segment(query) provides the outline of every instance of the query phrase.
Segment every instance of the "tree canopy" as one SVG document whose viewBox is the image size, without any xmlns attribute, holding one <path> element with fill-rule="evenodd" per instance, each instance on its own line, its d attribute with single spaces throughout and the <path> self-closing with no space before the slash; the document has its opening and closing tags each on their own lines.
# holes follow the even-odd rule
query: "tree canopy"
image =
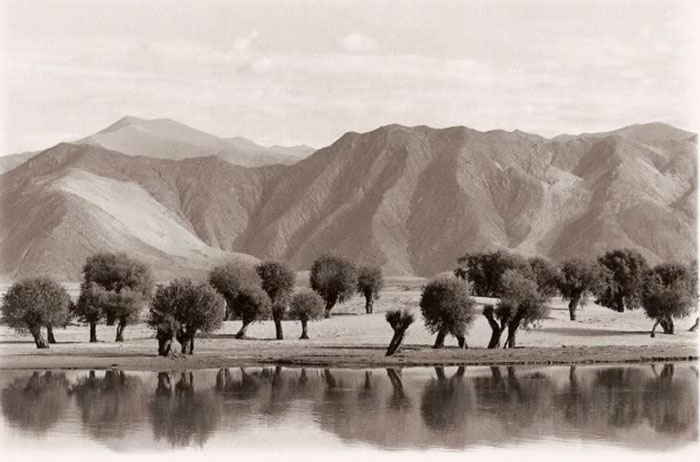
<svg viewBox="0 0 700 462">
<path fill-rule="evenodd" d="M 357 286 L 357 271 L 355 265 L 345 258 L 339 256 L 327 254 L 317 258 L 313 263 L 310 272 L 310 286 L 326 301 L 326 317 L 329 317 L 332 309 L 337 303 L 343 303 L 355 294 Z"/>
<path fill-rule="evenodd" d="M 374 300 L 379 299 L 380 292 L 384 285 L 384 281 L 381 269 L 379 266 L 373 265 L 365 265 L 358 268 L 358 278 L 357 289 L 365 298 L 366 303 L 365 307 L 367 314 L 372 313 Z"/>
<path fill-rule="evenodd" d="M 467 283 L 460 279 L 452 277 L 442 277 L 431 281 L 424 287 L 420 301 L 421 312 L 427 329 L 432 333 L 437 333 L 435 348 L 443 347 L 445 335 L 450 334 L 457 338 L 462 347 L 466 333 L 475 317 L 474 302 L 470 295 Z"/>
<path fill-rule="evenodd" d="M 470 282 L 472 286 L 473 293 L 478 296 L 489 297 L 500 297 L 502 291 L 501 282 L 502 275 L 508 270 L 515 270 L 531 279 L 536 280 L 529 261 L 523 256 L 503 250 L 489 252 L 468 254 L 458 259 L 458 268 L 454 271 L 455 275 Z"/>
<path fill-rule="evenodd" d="M 301 321 L 302 327 L 302 332 L 301 339 L 308 339 L 307 328 L 307 322 L 321 317 L 323 313 L 324 305 L 323 299 L 315 291 L 307 289 L 303 289 L 292 296 L 290 304 L 290 314 L 293 318 Z"/>
<path fill-rule="evenodd" d="M 622 313 L 627 309 L 635 309 L 640 306 L 644 282 L 649 267 L 644 257 L 638 251 L 630 249 L 616 249 L 608 252 L 598 258 L 598 262 L 606 272 L 605 282 L 598 291 L 596 303 Z"/>
<path fill-rule="evenodd" d="M 641 302 L 647 316 L 656 321 L 654 328 L 661 323 L 665 333 L 674 334 L 673 320 L 687 316 L 696 310 L 697 302 L 696 278 L 693 269 L 686 265 L 669 263 L 659 265 L 648 271 L 644 285 Z M 652 338 L 654 335 L 654 329 L 652 329 Z"/>
<path fill-rule="evenodd" d="M 497 317 L 508 326 L 509 333 L 505 346 L 511 348 L 515 347 L 516 332 L 521 327 L 529 327 L 547 316 L 549 310 L 546 304 L 546 298 L 538 289 L 537 285 L 533 280 L 514 270 L 507 270 L 502 277 L 502 295 L 495 312 Z"/>
<path fill-rule="evenodd" d="M 602 284 L 604 284 L 606 275 L 605 271 L 596 261 L 573 258 L 563 261 L 560 267 L 560 277 L 558 283 L 559 290 L 563 298 L 569 301 L 569 311 L 571 320 L 576 320 L 576 310 L 580 304 L 585 304 L 589 295 L 600 291 Z"/>
</svg>

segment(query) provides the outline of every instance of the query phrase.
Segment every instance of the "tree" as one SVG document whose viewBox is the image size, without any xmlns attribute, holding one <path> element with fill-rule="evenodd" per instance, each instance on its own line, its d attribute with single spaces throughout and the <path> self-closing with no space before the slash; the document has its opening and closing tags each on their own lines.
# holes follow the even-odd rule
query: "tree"
<svg viewBox="0 0 700 462">
<path fill-rule="evenodd" d="M 426 328 L 432 333 L 437 333 L 434 348 L 443 348 L 444 340 L 448 333 L 456 337 L 460 348 L 467 347 L 465 340 L 466 332 L 474 320 L 474 301 L 470 296 L 468 284 L 460 279 L 448 277 L 431 280 L 423 289 L 420 304 L 421 312 L 424 319 Z"/>
<path fill-rule="evenodd" d="M 503 348 L 514 348 L 516 344 L 516 332 L 521 327 L 527 328 L 547 316 L 549 310 L 546 304 L 546 297 L 542 295 L 534 281 L 514 270 L 507 270 L 502 277 L 502 295 L 495 312 L 496 316 L 501 320 L 503 326 L 508 326 L 508 338 Z"/>
<path fill-rule="evenodd" d="M 264 290 L 259 287 L 245 287 L 240 289 L 235 300 L 233 315 L 240 318 L 242 322 L 242 327 L 234 337 L 238 339 L 245 338 L 246 332 L 248 327 L 252 322 L 268 318 L 270 317 L 272 308 L 270 299 Z"/>
<path fill-rule="evenodd" d="M 252 265 L 239 261 L 231 261 L 211 269 L 209 276 L 209 282 L 224 298 L 226 302 L 226 311 L 225 320 L 231 320 L 234 316 L 234 308 L 239 291 L 243 288 L 248 287 L 261 287 L 262 281 L 256 270 Z"/>
<path fill-rule="evenodd" d="M 458 267 L 454 272 L 456 276 L 469 281 L 472 286 L 472 290 L 475 295 L 485 297 L 500 297 L 501 291 L 501 278 L 503 273 L 509 269 L 517 271 L 534 280 L 535 276 L 528 260 L 517 254 L 511 253 L 504 250 L 482 253 L 468 254 L 458 259 Z"/>
<path fill-rule="evenodd" d="M 179 341 L 183 354 L 193 354 L 195 337 L 198 331 L 210 332 L 221 327 L 225 313 L 225 303 L 223 297 L 219 294 L 208 284 L 194 282 L 189 279 L 176 279 L 166 286 L 159 286 L 152 300 L 149 312 L 148 325 L 156 330 L 159 343 L 159 354 L 164 356 L 169 354 L 173 336 Z"/>
<path fill-rule="evenodd" d="M 655 337 L 655 329 L 660 323 L 665 334 L 674 334 L 674 324 L 673 320 L 687 316 L 693 312 L 697 304 L 694 276 L 691 269 L 685 265 L 670 263 L 658 265 L 648 272 L 641 300 L 642 305 L 647 316 L 655 321 L 651 333 L 651 338 Z"/>
<path fill-rule="evenodd" d="M 373 301 L 379 298 L 380 291 L 384 285 L 384 281 L 381 269 L 379 266 L 361 266 L 358 270 L 358 282 L 357 287 L 358 291 L 364 295 L 366 302 L 365 307 L 367 315 L 373 312 Z"/>
<path fill-rule="evenodd" d="M 95 283 L 107 292 L 98 298 L 102 304 L 99 310 L 106 319 L 107 325 L 113 325 L 116 321 L 117 327 L 115 342 L 123 342 L 123 334 L 127 325 L 138 321 L 142 307 L 150 298 L 154 285 L 152 272 L 146 264 L 123 253 L 111 253 L 105 252 L 95 254 L 89 257 L 83 267 L 83 288 L 90 289 L 91 283 Z"/>
<path fill-rule="evenodd" d="M 272 303 L 272 315 L 275 325 L 277 339 L 282 341 L 283 337 L 282 322 L 296 278 L 295 273 L 286 265 L 280 262 L 274 261 L 266 261 L 256 266 L 256 270 L 262 281 L 262 289 L 266 292 Z"/>
<path fill-rule="evenodd" d="M 618 249 L 610 251 L 598 258 L 599 264 L 607 271 L 605 282 L 598 291 L 596 303 L 619 312 L 624 312 L 625 308 L 634 310 L 640 306 L 643 287 L 648 268 L 645 258 L 637 251 L 629 249 Z"/>
<path fill-rule="evenodd" d="M 545 296 L 549 298 L 553 297 L 557 295 L 560 276 L 559 269 L 551 262 L 541 257 L 532 257 L 528 259 L 530 267 L 539 291 Z"/>
<path fill-rule="evenodd" d="M 389 310 L 385 316 L 387 321 L 393 329 L 394 333 L 386 353 L 386 356 L 390 356 L 397 352 L 400 348 L 407 330 L 414 321 L 414 316 L 408 309 L 400 310 Z"/>
<path fill-rule="evenodd" d="M 96 327 L 104 316 L 104 309 L 108 302 L 110 292 L 105 289 L 95 282 L 89 282 L 82 281 L 80 289 L 80 294 L 77 302 L 74 307 L 74 314 L 80 322 L 88 323 L 90 327 L 89 341 L 92 343 L 97 342 Z"/>
<path fill-rule="evenodd" d="M 290 308 L 290 315 L 301 322 L 302 328 L 302 333 L 300 339 L 308 339 L 307 328 L 307 322 L 321 317 L 323 313 L 324 303 L 322 297 L 312 290 L 305 289 L 294 294 L 291 299 Z"/>
<path fill-rule="evenodd" d="M 27 329 L 33 337 L 37 348 L 44 349 L 49 347 L 40 329 L 47 325 L 60 326 L 66 325 L 69 318 L 72 302 L 65 288 L 51 278 L 45 277 L 36 277 L 22 280 L 12 285 L 3 297 L 2 312 L 7 324 L 21 332 Z"/>
<path fill-rule="evenodd" d="M 325 300 L 325 315 L 328 318 L 333 307 L 338 303 L 343 303 L 355 293 L 357 285 L 357 271 L 354 265 L 348 260 L 342 257 L 331 255 L 323 255 L 315 260 L 312 265 L 310 272 L 310 286 L 314 290 Z"/>
<path fill-rule="evenodd" d="M 574 258 L 566 260 L 562 263 L 560 269 L 559 290 L 565 300 L 569 301 L 568 309 L 569 307 L 570 320 L 576 320 L 576 311 L 579 305 L 585 304 L 589 295 L 600 291 L 603 284 L 606 278 L 605 270 L 594 261 L 590 261 Z"/>
</svg>

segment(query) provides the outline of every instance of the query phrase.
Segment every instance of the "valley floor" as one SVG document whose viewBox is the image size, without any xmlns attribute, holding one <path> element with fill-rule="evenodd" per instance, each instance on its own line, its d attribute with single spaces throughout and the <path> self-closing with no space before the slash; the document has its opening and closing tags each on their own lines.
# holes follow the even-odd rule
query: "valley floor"
<svg viewBox="0 0 700 462">
<path fill-rule="evenodd" d="M 274 327 L 271 321 L 256 323 L 249 328 L 247 341 L 232 338 L 240 326 L 240 321 L 229 321 L 219 330 L 209 335 L 198 337 L 195 344 L 195 355 L 186 357 L 161 358 L 156 355 L 157 343 L 151 330 L 144 324 L 129 326 L 125 332 L 126 342 L 119 344 L 113 342 L 115 327 L 98 326 L 99 343 L 88 344 L 88 327 L 74 325 L 55 331 L 58 342 L 46 350 L 37 350 L 29 336 L 18 334 L 4 326 L 0 328 L 0 369 L 102 369 L 111 367 L 134 370 L 176 370 L 243 366 L 264 364 L 303 365 L 323 367 L 395 367 L 437 365 L 457 365 L 599 363 L 698 360 L 697 335 L 687 331 L 695 317 L 678 321 L 676 335 L 658 333 L 654 340 L 648 335 L 652 324 L 641 310 L 619 313 L 591 304 L 579 312 L 577 321 L 569 321 L 566 304 L 560 300 L 553 300 L 550 318 L 543 321 L 541 327 L 518 333 L 518 348 L 510 350 L 486 350 L 491 331 L 484 317 L 479 314 L 467 336 L 468 350 L 457 349 L 455 340 L 448 337 L 445 350 L 431 349 L 434 338 L 424 327 L 418 306 L 420 291 L 415 285 L 389 287 L 375 304 L 375 314 L 364 315 L 364 300 L 358 297 L 336 308 L 332 318 L 309 323 L 310 340 L 298 340 L 301 325 L 295 321 L 284 321 L 285 341 L 274 340 Z M 416 321 L 409 329 L 404 347 L 397 355 L 387 358 L 383 354 L 393 334 L 383 317 L 387 309 L 405 307 L 415 311 Z"/>
</svg>

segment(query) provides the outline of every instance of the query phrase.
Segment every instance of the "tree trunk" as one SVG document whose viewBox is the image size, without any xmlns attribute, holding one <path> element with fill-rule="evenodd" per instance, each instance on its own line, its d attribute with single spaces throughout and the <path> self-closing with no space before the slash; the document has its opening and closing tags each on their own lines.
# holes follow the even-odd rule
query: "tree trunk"
<svg viewBox="0 0 700 462">
<path fill-rule="evenodd" d="M 279 340 L 283 340 L 283 337 L 282 322 L 281 318 L 278 318 L 274 320 L 276 335 L 276 339 Z"/>
<path fill-rule="evenodd" d="M 695 322 L 691 328 L 690 327 L 689 332 L 693 332 L 697 331 L 699 326 L 700 326 L 700 317 L 697 317 Z"/>
<path fill-rule="evenodd" d="M 117 325 L 116 333 L 115 342 L 124 342 L 123 333 L 126 326 L 126 322 L 120 320 Z"/>
<path fill-rule="evenodd" d="M 194 341 L 196 332 L 192 332 L 192 333 L 189 338 L 188 343 L 189 346 L 187 354 L 192 355 L 194 350 Z"/>
<path fill-rule="evenodd" d="M 47 339 L 49 344 L 55 344 L 57 343 L 54 335 L 52 324 L 51 325 L 50 323 L 46 325 L 47 333 Z"/>
<path fill-rule="evenodd" d="M 332 309 L 336 303 L 336 301 L 334 300 L 329 300 L 326 302 L 325 313 L 325 318 L 330 318 Z"/>
<path fill-rule="evenodd" d="M 651 332 L 651 333 L 650 337 L 653 338 L 656 336 L 655 331 L 657 327 L 660 323 L 661 321 L 657 319 L 653 325 Z"/>
<path fill-rule="evenodd" d="M 369 295 L 365 294 L 366 303 L 365 307 L 367 315 L 368 314 L 372 314 L 373 310 L 373 297 L 370 293 Z"/>
<path fill-rule="evenodd" d="M 672 319 L 670 318 L 665 318 L 667 319 L 662 319 L 660 320 L 660 324 L 665 334 L 674 334 L 674 324 Z"/>
<path fill-rule="evenodd" d="M 515 348 L 516 344 L 516 333 L 519 326 L 520 321 L 521 320 L 517 319 L 517 323 L 515 320 L 508 324 L 508 336 L 504 348 Z"/>
<path fill-rule="evenodd" d="M 307 321 L 306 319 L 302 319 L 301 321 L 302 331 L 300 338 L 301 339 L 309 339 L 307 331 Z"/>
<path fill-rule="evenodd" d="M 90 329 L 90 338 L 89 342 L 91 343 L 95 343 L 97 342 L 96 327 L 97 323 L 95 322 L 91 322 L 89 323 Z"/>
<path fill-rule="evenodd" d="M 398 329 L 394 331 L 394 334 L 386 353 L 385 356 L 390 356 L 396 353 L 399 349 L 403 341 L 406 329 Z"/>
<path fill-rule="evenodd" d="M 437 334 L 435 342 L 433 348 L 435 349 L 439 349 L 444 347 L 444 341 L 447 334 L 447 332 L 443 330 L 440 330 Z"/>
<path fill-rule="evenodd" d="M 457 336 L 458 343 L 458 347 L 461 348 L 468 349 L 468 346 L 466 342 L 465 336 L 459 335 L 461 336 Z"/>
<path fill-rule="evenodd" d="M 41 331 L 41 326 L 29 326 L 29 330 L 33 337 L 37 348 L 40 349 L 48 349 L 49 347 L 48 343 L 45 340 Z"/>
<path fill-rule="evenodd" d="M 246 337 L 246 333 L 248 326 L 250 323 L 250 321 L 243 321 L 243 322 L 242 326 L 238 332 L 235 336 L 236 339 L 242 339 Z"/>
<path fill-rule="evenodd" d="M 156 337 L 158 341 L 158 354 L 161 356 L 168 356 L 170 353 L 172 345 L 172 332 L 159 329 L 156 334 Z"/>
<path fill-rule="evenodd" d="M 496 321 L 493 317 L 493 306 L 489 305 L 484 308 L 483 313 L 487 320 L 492 330 L 492 334 L 487 348 L 490 349 L 498 348 L 500 345 L 500 340 L 503 330 Z"/>
<path fill-rule="evenodd" d="M 580 295 L 575 295 L 569 302 L 569 306 L 568 304 L 570 318 L 571 322 L 576 320 L 576 310 L 578 307 L 581 297 Z"/>
</svg>

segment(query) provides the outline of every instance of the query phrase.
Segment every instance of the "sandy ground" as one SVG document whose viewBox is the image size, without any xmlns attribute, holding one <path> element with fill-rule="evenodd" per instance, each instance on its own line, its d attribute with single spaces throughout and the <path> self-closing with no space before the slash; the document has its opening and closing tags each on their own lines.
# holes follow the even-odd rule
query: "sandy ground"
<svg viewBox="0 0 700 462">
<path fill-rule="evenodd" d="M 658 334 L 654 340 L 649 335 L 652 322 L 646 318 L 641 310 L 619 313 L 591 304 L 580 310 L 577 321 L 569 321 L 566 303 L 557 299 L 553 300 L 550 315 L 538 328 L 520 331 L 518 338 L 519 348 L 511 350 L 489 350 L 485 349 L 490 337 L 490 329 L 484 317 L 479 314 L 467 336 L 468 350 L 457 349 L 455 339 L 448 337 L 444 351 L 431 349 L 434 338 L 425 328 L 418 307 L 421 280 L 415 279 L 395 280 L 375 304 L 375 314 L 364 315 L 364 299 L 357 297 L 345 304 L 336 307 L 332 318 L 309 323 L 310 340 L 298 340 L 301 325 L 295 321 L 284 321 L 285 341 L 274 340 L 274 327 L 271 321 L 256 323 L 249 328 L 247 341 L 232 338 L 240 326 L 240 321 L 227 321 L 220 330 L 197 338 L 194 355 L 187 357 L 160 358 L 155 354 L 157 345 L 153 332 L 143 324 L 129 326 L 125 332 L 126 341 L 120 344 L 114 343 L 115 327 L 98 326 L 99 344 L 89 344 L 87 326 L 72 325 L 56 332 L 58 343 L 45 350 L 37 350 L 29 336 L 19 334 L 4 326 L 0 327 L 0 369 L 75 368 L 106 368 L 115 367 L 138 370 L 174 370 L 277 363 L 291 365 L 362 367 L 475 364 L 544 364 L 697 360 L 697 334 L 687 331 L 695 318 L 677 321 L 677 335 Z M 397 355 L 386 359 L 384 353 L 393 332 L 384 319 L 384 311 L 393 308 L 410 308 L 416 315 L 416 322 L 410 327 L 404 347 Z M 482 305 L 490 300 L 477 298 Z"/>
</svg>

